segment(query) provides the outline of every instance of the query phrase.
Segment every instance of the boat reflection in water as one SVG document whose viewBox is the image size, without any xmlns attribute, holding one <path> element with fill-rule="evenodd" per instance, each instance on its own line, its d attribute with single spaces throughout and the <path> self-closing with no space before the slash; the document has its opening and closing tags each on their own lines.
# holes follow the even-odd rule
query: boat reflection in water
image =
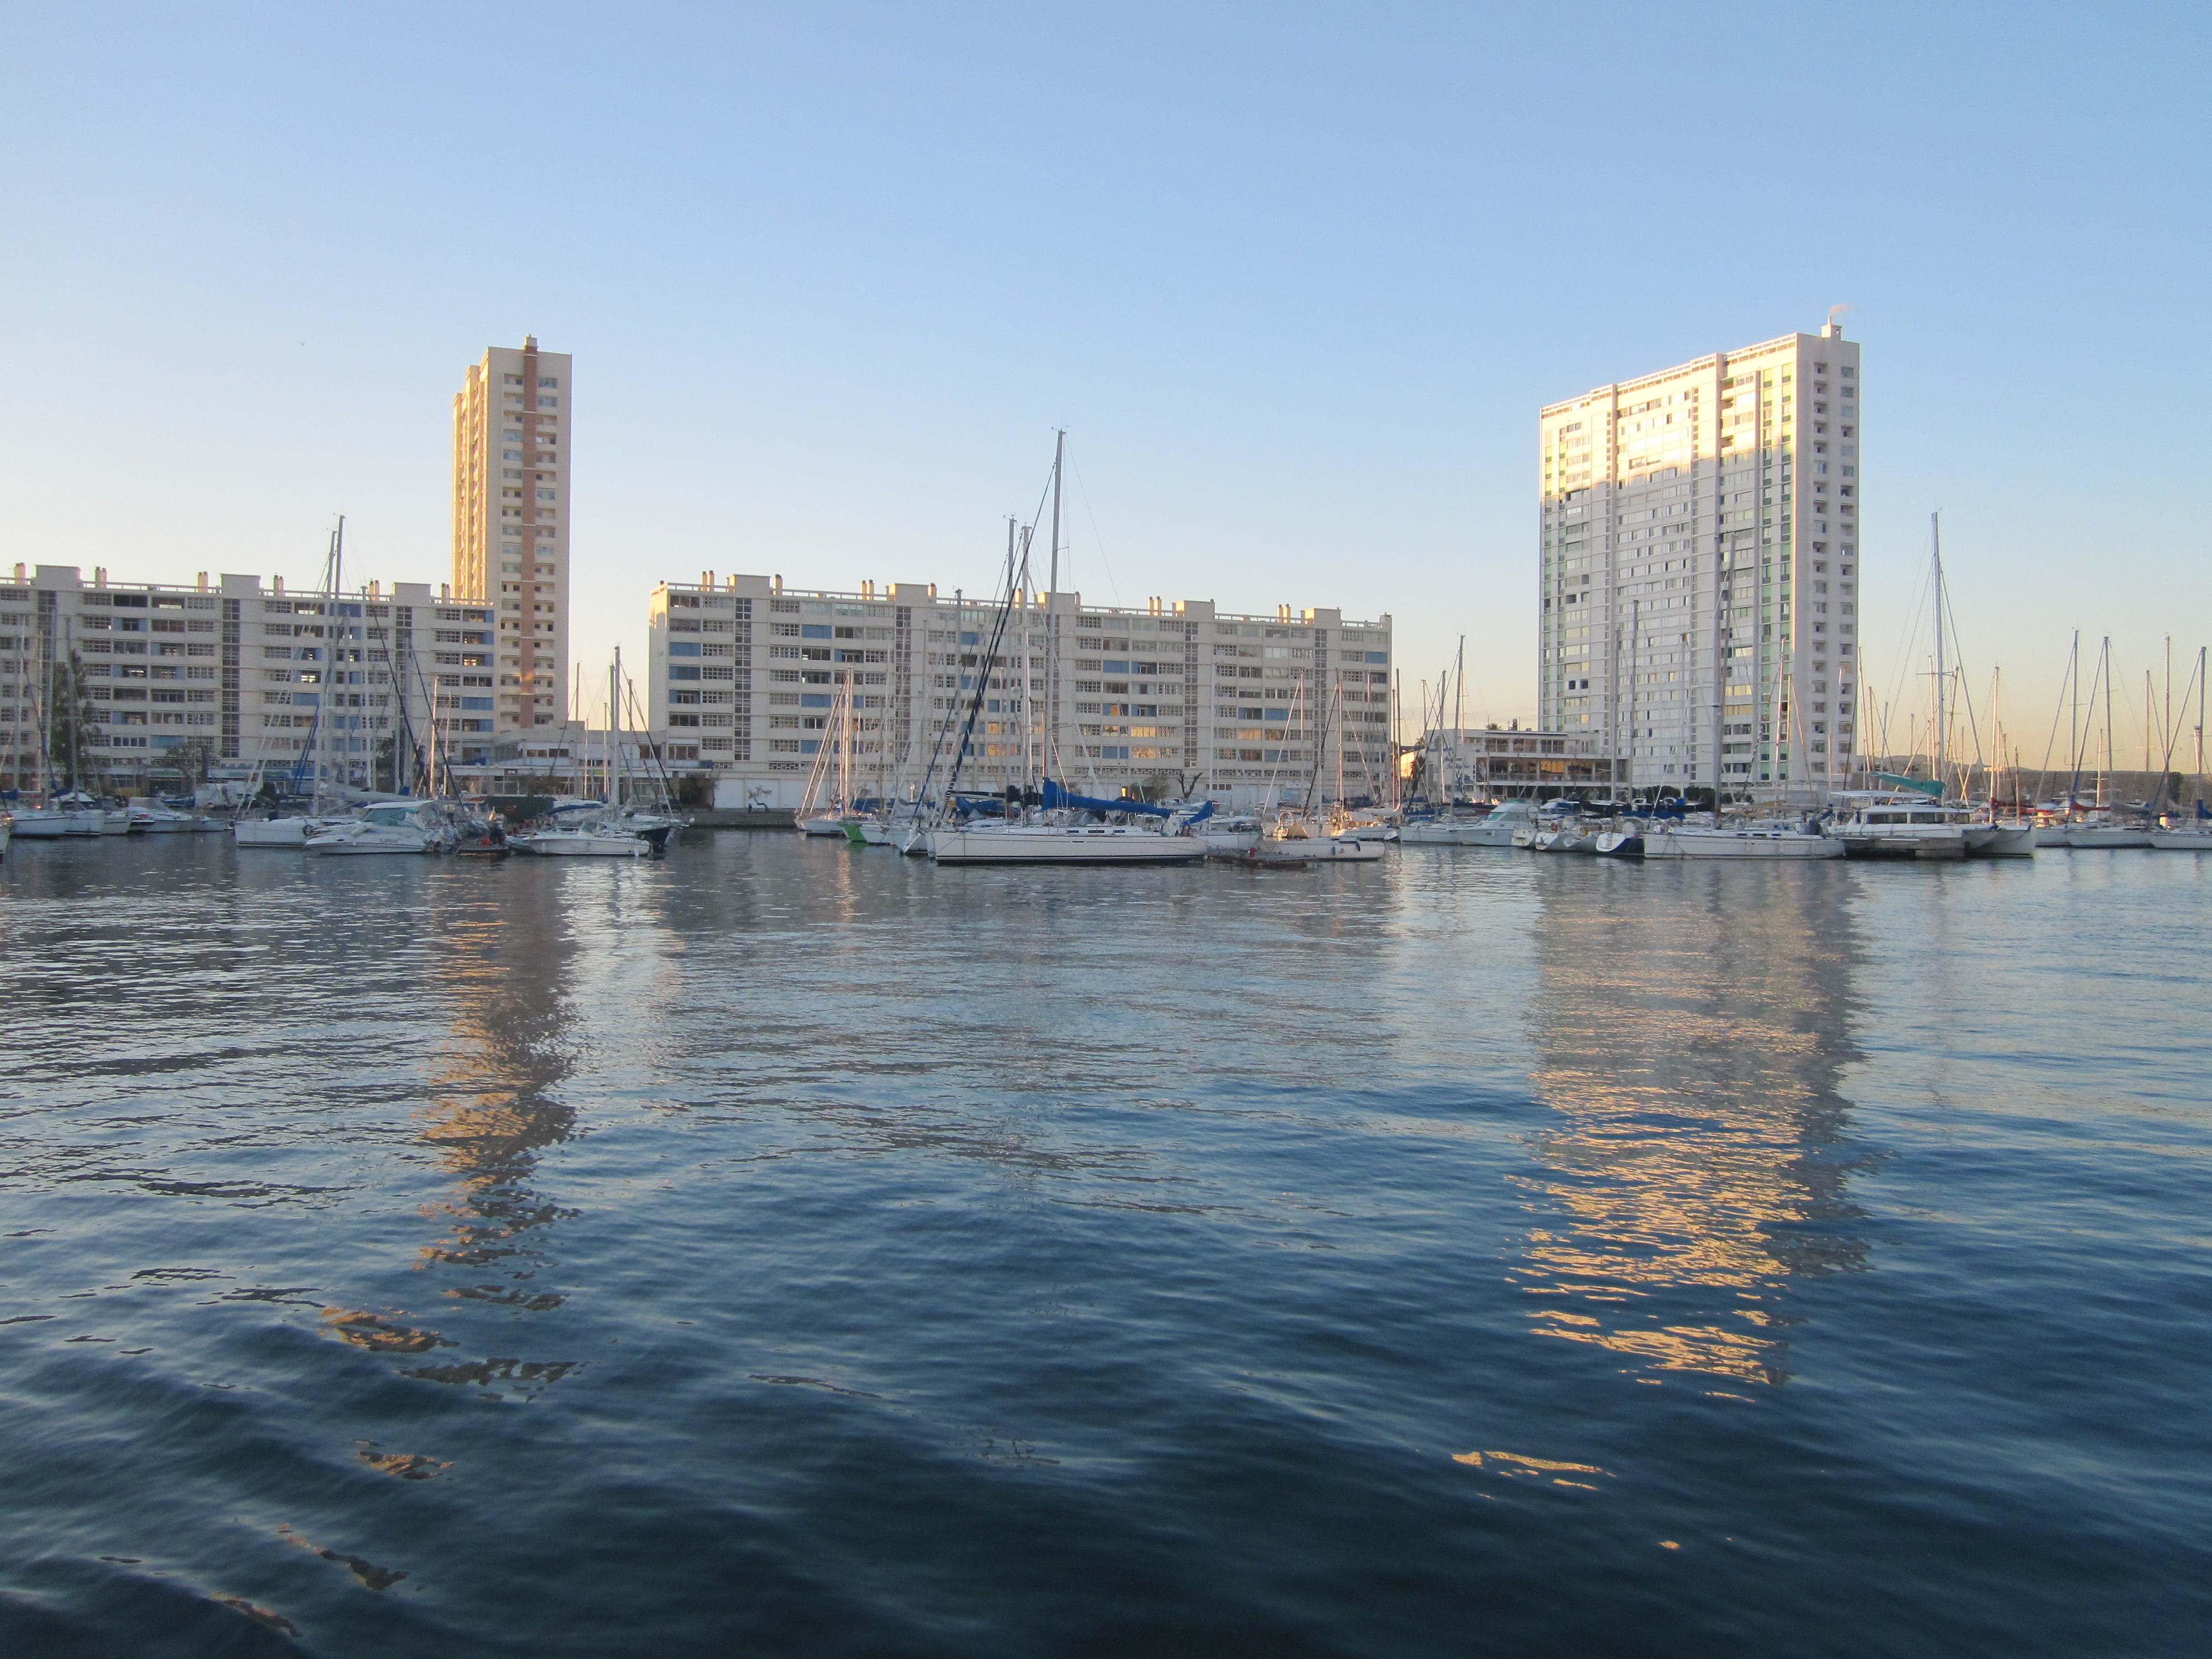
<svg viewBox="0 0 2212 1659">
<path fill-rule="evenodd" d="M 1653 1367 L 1771 1383 L 1784 1382 L 1789 1284 L 1796 1277 L 1863 1268 L 1869 1246 L 1852 1231 L 1863 1213 L 1849 1200 L 1849 1178 L 1875 1156 L 1850 1136 L 1849 1106 L 1836 1087 L 1842 1066 L 1854 1059 L 1849 1016 L 1853 950 L 1847 901 L 1855 874 L 1832 862 L 1768 866 L 1656 866 L 1614 884 L 1604 904 L 1590 903 L 1580 865 L 1561 872 L 1544 903 L 1535 949 L 1541 988 L 1528 1005 L 1537 1092 L 1556 1119 L 1534 1147 L 1538 1166 L 1526 1176 L 1540 1216 L 1517 1267 L 1539 1334 L 1602 1346 Z"/>
</svg>

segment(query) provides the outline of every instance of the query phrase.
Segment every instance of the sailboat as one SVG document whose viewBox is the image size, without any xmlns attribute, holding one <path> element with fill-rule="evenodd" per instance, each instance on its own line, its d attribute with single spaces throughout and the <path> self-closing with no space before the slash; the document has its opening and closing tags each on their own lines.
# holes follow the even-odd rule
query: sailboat
<svg viewBox="0 0 2212 1659">
<path fill-rule="evenodd" d="M 657 845 L 624 823 L 618 803 L 623 791 L 625 761 L 622 741 L 622 677 L 618 647 L 609 675 L 608 725 L 605 736 L 604 800 L 568 803 L 555 809 L 547 826 L 508 836 L 506 843 L 514 852 L 547 857 L 642 857 L 659 849 Z"/>
<path fill-rule="evenodd" d="M 1006 592 L 960 726 L 944 799 L 954 814 L 919 833 L 934 862 L 948 865 L 1149 865 L 1197 862 L 1206 855 L 1206 844 L 1188 825 L 1204 816 L 1132 799 L 1093 798 L 1077 793 L 1055 780 L 1060 655 L 1060 618 L 1049 604 L 1058 583 L 1066 434 L 1057 434 L 1049 485 L 1052 508 L 1051 552 L 1044 616 L 1047 641 L 1047 687 L 1041 774 L 1035 787 L 1009 788 L 998 817 L 957 811 L 959 773 L 970 753 L 993 671 L 1004 663 L 1007 629 L 1030 580 L 1029 538 L 1010 536 Z M 1022 725 L 1032 725 L 1025 708 Z"/>
<path fill-rule="evenodd" d="M 1931 578 L 1936 638 L 1932 781 L 1878 773 L 1875 779 L 1887 788 L 1838 791 L 1832 798 L 1838 809 L 1826 830 L 1853 857 L 1929 860 L 2033 856 L 2034 832 L 2027 824 L 2005 824 L 1963 804 L 1947 802 L 1950 712 L 1948 652 L 1953 631 L 1941 552 L 1940 514 L 1931 514 Z"/>
</svg>

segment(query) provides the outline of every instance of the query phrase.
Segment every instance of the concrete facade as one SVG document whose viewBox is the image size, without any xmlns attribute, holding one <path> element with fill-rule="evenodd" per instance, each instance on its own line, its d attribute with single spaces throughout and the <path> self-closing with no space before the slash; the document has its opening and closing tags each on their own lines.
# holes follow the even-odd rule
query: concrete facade
<svg viewBox="0 0 2212 1659">
<path fill-rule="evenodd" d="M 496 608 L 496 686 L 490 733 L 558 726 L 568 717 L 570 484 L 574 414 L 572 358 L 567 354 L 542 351 L 532 336 L 519 349 L 491 348 L 468 369 L 453 406 L 453 593 Z M 489 760 L 488 744 L 475 757 Z"/>
<path fill-rule="evenodd" d="M 427 583 L 371 584 L 340 593 L 291 590 L 252 575 L 227 574 L 188 586 L 111 581 L 101 568 L 87 582 L 77 566 L 17 567 L 0 581 L 0 780 L 30 789 L 72 769 L 87 786 L 169 765 L 188 746 L 199 772 L 232 778 L 307 765 L 362 787 L 402 787 L 426 764 L 459 757 L 490 718 L 492 611 L 433 595 Z"/>
<path fill-rule="evenodd" d="M 715 776 L 718 800 L 769 807 L 796 805 L 817 766 L 848 763 L 858 790 L 902 797 L 921 787 L 935 756 L 934 792 L 957 758 L 961 787 L 990 790 L 1036 778 L 1048 763 L 1072 787 L 1113 794 L 1127 787 L 1217 790 L 1231 799 L 1316 785 L 1323 796 L 1384 797 L 1395 759 L 1390 723 L 1391 620 L 1347 623 L 1333 609 L 1232 615 L 1207 601 L 1151 601 L 1142 609 L 1087 605 L 1078 593 L 1021 595 L 994 660 L 988 659 L 998 605 L 941 595 L 933 583 L 865 583 L 853 592 L 787 589 L 777 577 L 703 574 L 698 584 L 663 583 L 651 596 L 647 701 L 653 732 L 672 769 Z M 971 699 L 982 696 L 964 753 L 956 739 Z"/>
<path fill-rule="evenodd" d="M 1541 410 L 1540 721 L 1546 729 L 1595 738 L 1601 751 L 1623 757 L 1626 781 L 1640 788 L 1717 785 L 1729 791 L 1819 791 L 1841 784 L 1850 769 L 1858 675 L 1859 520 L 1863 507 L 1860 349 L 1832 323 L 1820 335 L 1794 334 L 1605 387 Z"/>
</svg>

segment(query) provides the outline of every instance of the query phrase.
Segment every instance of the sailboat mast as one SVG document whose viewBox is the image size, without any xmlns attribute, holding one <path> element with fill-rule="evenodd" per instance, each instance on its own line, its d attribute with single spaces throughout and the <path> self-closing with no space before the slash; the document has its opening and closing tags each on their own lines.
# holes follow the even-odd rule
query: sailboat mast
<svg viewBox="0 0 2212 1659">
<path fill-rule="evenodd" d="M 1055 454 L 1052 474 L 1052 505 L 1046 623 L 1048 640 L 1048 683 L 1044 751 L 1046 775 L 1049 776 L 1054 769 L 1060 700 L 1059 677 L 1060 647 L 1058 617 L 1051 610 L 1051 597 L 1059 591 L 1059 581 L 1065 429 L 1059 429 L 1055 436 Z"/>
<path fill-rule="evenodd" d="M 2100 651 L 2100 676 L 2104 687 L 2106 708 L 2105 733 L 2105 769 L 2100 778 L 2100 805 L 2105 805 L 2106 774 L 2116 771 L 2116 757 L 2113 744 L 2112 694 L 2109 636 L 2104 636 Z"/>
<path fill-rule="evenodd" d="M 1936 656 L 1936 691 L 1935 777 L 1940 787 L 1944 782 L 1948 754 L 1947 673 L 1943 580 L 1940 541 L 1940 514 L 1931 514 L 1931 551 Z"/>
<path fill-rule="evenodd" d="M 2069 691 L 2069 785 L 2066 806 L 2069 812 L 2075 807 L 2081 767 L 2081 690 L 2078 678 L 2080 632 L 2077 628 L 2073 634 L 2068 675 Z"/>
<path fill-rule="evenodd" d="M 620 760 L 620 657 L 618 645 L 615 650 L 610 671 L 609 692 L 609 741 L 606 757 L 606 803 L 612 808 L 621 805 L 618 797 Z"/>
<path fill-rule="evenodd" d="M 1463 716 L 1464 697 L 1464 654 L 1465 637 L 1462 634 L 1459 639 L 1454 672 L 1454 714 L 1452 735 L 1449 745 L 1450 760 L 1453 769 L 1456 773 Z M 1451 799 L 1448 789 L 1447 799 Z"/>
</svg>

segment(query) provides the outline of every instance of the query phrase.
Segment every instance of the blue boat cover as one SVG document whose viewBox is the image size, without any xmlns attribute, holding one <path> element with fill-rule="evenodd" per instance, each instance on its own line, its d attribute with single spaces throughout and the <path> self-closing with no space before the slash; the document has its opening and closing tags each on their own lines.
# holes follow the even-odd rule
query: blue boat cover
<svg viewBox="0 0 2212 1659">
<path fill-rule="evenodd" d="M 1049 778 L 1042 782 L 1042 805 L 1046 808 L 1073 808 L 1103 812 L 1115 811 L 1167 818 L 1173 816 L 1172 809 L 1132 799 L 1096 799 L 1074 794 Z"/>
</svg>

